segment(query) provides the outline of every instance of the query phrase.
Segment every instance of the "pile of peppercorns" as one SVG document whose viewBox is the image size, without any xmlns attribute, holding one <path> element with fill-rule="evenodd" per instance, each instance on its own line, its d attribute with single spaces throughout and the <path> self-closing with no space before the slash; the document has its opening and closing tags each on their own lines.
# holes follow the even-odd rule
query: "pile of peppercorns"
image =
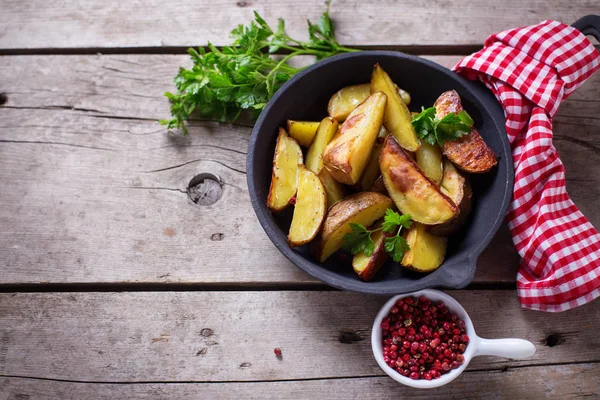
<svg viewBox="0 0 600 400">
<path fill-rule="evenodd" d="M 469 342 L 465 322 L 449 311 L 443 302 L 432 302 L 424 296 L 418 297 L 407 297 L 397 300 L 381 323 L 384 361 L 402 375 L 415 380 L 422 379 L 430 380 L 438 378 L 463 364 L 465 351 Z"/>
</svg>

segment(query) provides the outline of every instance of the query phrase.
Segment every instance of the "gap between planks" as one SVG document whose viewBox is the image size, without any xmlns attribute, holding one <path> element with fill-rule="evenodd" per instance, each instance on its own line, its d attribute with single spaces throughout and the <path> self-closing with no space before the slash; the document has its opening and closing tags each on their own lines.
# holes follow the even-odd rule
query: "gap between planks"
<svg viewBox="0 0 600 400">
<path fill-rule="evenodd" d="M 331 381 L 337 380 L 354 379 L 387 378 L 387 374 L 378 374 L 347 376 L 339 376 L 304 378 L 277 379 L 269 380 L 215 380 L 211 381 L 207 380 L 164 380 L 146 381 L 142 380 L 130 381 L 112 381 L 90 380 L 78 380 L 29 376 L 13 375 L 6 375 L 0 374 L 0 378 L 48 381 L 53 382 L 93 384 L 103 385 L 106 384 L 129 385 L 168 384 L 226 384 L 230 383 L 247 384 L 263 383 L 292 382 Z M 461 374 L 466 374 L 486 372 L 499 372 L 504 373 L 515 370 L 531 368 L 556 367 L 575 365 L 590 365 L 599 364 L 600 360 L 589 360 L 585 361 L 579 361 L 559 363 L 546 363 L 506 366 L 495 368 L 486 368 L 466 369 Z"/>
<path fill-rule="evenodd" d="M 4 48 L 0 49 L 0 56 L 25 56 L 48 55 L 133 55 L 137 54 L 142 55 L 180 55 L 187 54 L 188 48 L 197 48 L 202 47 L 205 51 L 209 50 L 207 46 L 161 46 L 157 47 L 100 47 L 78 48 L 64 48 L 60 47 L 52 48 L 14 48 L 16 49 Z M 346 45 L 344 46 L 364 51 L 373 50 L 395 51 L 413 55 L 442 56 L 465 56 L 476 52 L 482 49 L 482 44 L 449 45 L 353 45 Z M 279 51 L 274 55 L 283 54 L 289 54 L 291 51 Z M 600 51 L 600 45 L 594 45 L 595 48 Z M 225 46 L 216 46 L 219 50 Z"/>
<path fill-rule="evenodd" d="M 154 55 L 168 55 L 187 54 L 187 50 L 191 47 L 196 48 L 201 47 L 208 51 L 208 47 L 204 46 L 158 46 L 156 47 L 101 47 L 79 48 L 65 48 L 61 47 L 51 48 L 14 48 L 16 49 L 4 48 L 0 49 L 0 56 L 23 55 L 94 55 L 98 54 L 107 55 L 120 55 L 131 54 Z M 397 51 L 417 55 L 467 55 L 482 49 L 482 44 L 467 44 L 465 45 L 353 45 L 344 45 L 347 47 L 359 50 L 376 50 Z M 291 51 L 280 51 L 274 54 L 289 54 Z M 215 46 L 220 50 L 225 46 Z"/>
<path fill-rule="evenodd" d="M 305 282 L 257 282 L 221 283 L 217 282 L 211 283 L 177 283 L 173 282 L 131 283 L 86 283 L 82 282 L 64 283 L 40 283 L 18 284 L 0 284 L 0 293 L 38 293 L 61 292 L 75 293 L 94 292 L 176 292 L 199 291 L 224 292 L 258 292 L 281 291 L 338 291 L 338 289 L 316 281 L 307 281 Z M 474 282 L 462 289 L 443 289 L 448 291 L 463 290 L 516 290 L 516 282 Z M 389 297 L 391 295 L 381 295 Z"/>
</svg>

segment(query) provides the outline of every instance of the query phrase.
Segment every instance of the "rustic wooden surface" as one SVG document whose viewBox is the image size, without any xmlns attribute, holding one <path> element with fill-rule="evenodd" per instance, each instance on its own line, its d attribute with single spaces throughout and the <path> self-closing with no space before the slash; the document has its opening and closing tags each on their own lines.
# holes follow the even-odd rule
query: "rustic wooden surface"
<svg viewBox="0 0 600 400">
<path fill-rule="evenodd" d="M 30 1 L 0 3 L 0 344 L 0 399 L 42 399 L 351 398 L 391 399 L 406 396 L 421 398 L 595 398 L 600 396 L 600 343 L 596 333 L 600 326 L 600 303 L 596 302 L 562 314 L 544 314 L 520 309 L 514 288 L 518 258 L 504 226 L 480 258 L 474 284 L 467 290 L 450 292 L 469 312 L 481 337 L 524 337 L 536 343 L 536 356 L 521 361 L 486 358 L 476 359 L 456 382 L 435 391 L 419 391 L 400 386 L 383 374 L 371 355 L 369 337 L 372 320 L 386 298 L 331 291 L 289 263 L 270 242 L 256 221 L 248 199 L 244 160 L 252 122 L 228 125 L 205 121 L 191 122 L 189 136 L 169 135 L 155 120 L 169 116 L 164 91 L 173 89 L 172 78 L 180 65 L 189 65 L 185 46 L 228 43 L 228 33 L 236 24 L 248 22 L 256 9 L 270 22 L 283 15 L 292 36 L 305 37 L 305 18 L 316 20 L 324 8 L 323 1 L 182 1 L 172 5 L 149 0 L 132 2 Z M 479 48 L 489 33 L 550 18 L 570 23 L 583 15 L 598 12 L 596 1 L 475 1 L 462 8 L 444 2 L 390 1 L 379 2 L 333 1 L 331 9 L 340 42 L 352 46 L 406 50 L 451 67 L 464 55 Z M 554 141 L 566 166 L 568 193 L 596 226 L 600 225 L 597 206 L 600 195 L 600 78 L 598 73 L 563 104 L 554 122 Z M 211 173 L 223 183 L 222 198 L 208 207 L 191 202 L 186 191 L 191 179 L 199 173 Z M 282 347 L 283 360 L 274 357 L 273 347 Z"/>
<path fill-rule="evenodd" d="M 251 19 L 253 10 L 257 11 L 270 23 L 275 24 L 278 17 L 285 17 L 288 31 L 292 37 L 306 38 L 306 18 L 317 21 L 324 8 L 325 0 L 229 0 L 207 1 L 181 0 L 166 9 L 163 1 L 153 0 L 126 2 L 107 0 L 100 5 L 92 0 L 79 0 L 65 3 L 57 1 L 27 0 L 23 1 L 6 1 L 0 11 L 0 17 L 4 26 L 0 32 L 0 48 L 8 49 L 97 48 L 123 48 L 204 45 L 207 40 L 219 45 L 230 43 L 227 35 L 232 28 Z M 437 51 L 443 51 L 440 47 L 462 45 L 480 46 L 488 34 L 522 25 L 534 24 L 546 19 L 556 19 L 569 24 L 587 14 L 599 13 L 596 0 L 533 0 L 526 2 L 518 0 L 505 0 L 500 3 L 483 0 L 470 1 L 468 6 L 453 5 L 444 0 L 366 1 L 348 1 L 333 1 L 330 10 L 335 19 L 338 29 L 337 37 L 341 43 L 371 47 L 431 47 Z"/>
<path fill-rule="evenodd" d="M 112 400 L 116 398 L 157 400 L 162 399 L 194 400 L 199 399 L 264 399 L 278 400 L 283 398 L 300 399 L 311 399 L 322 398 L 333 400 L 357 399 L 392 400 L 401 398 L 422 399 L 440 398 L 445 399 L 526 399 L 595 399 L 598 395 L 597 377 L 600 373 L 600 367 L 596 362 L 558 366 L 514 368 L 494 372 L 470 370 L 465 371 L 458 380 L 442 388 L 427 390 L 415 390 L 398 384 L 387 377 L 376 376 L 360 378 L 325 378 L 313 380 L 300 380 L 214 383 L 206 382 L 178 382 L 160 383 L 148 382 L 125 384 L 51 381 L 8 378 L 0 378 L 0 384 L 5 389 L 0 395 L 0 400 L 59 399 L 90 400 Z"/>
<path fill-rule="evenodd" d="M 324 381 L 329 381 L 348 398 L 357 390 L 366 398 L 376 385 L 373 397 L 409 392 L 387 381 L 372 356 L 369 335 L 374 315 L 386 299 L 380 297 L 338 292 L 273 292 L 36 293 L 0 294 L 0 378 L 10 378 L 10 394 L 26 393 L 53 382 L 52 392 L 89 384 L 87 391 L 101 387 L 108 393 L 124 393 L 115 384 L 127 385 L 129 393 L 178 393 L 181 383 L 191 393 L 206 385 L 217 393 L 223 390 L 255 390 L 254 395 L 259 398 L 288 380 L 292 385 L 281 389 L 287 396 L 299 391 L 306 396 L 321 389 Z M 597 376 L 600 359 L 600 340 L 594 328 L 600 324 L 600 303 L 596 302 L 559 315 L 522 310 L 511 291 L 453 291 L 451 294 L 466 307 L 481 337 L 526 337 L 536 345 L 537 353 L 530 359 L 518 361 L 489 357 L 475 358 L 450 394 L 467 393 L 467 387 L 483 379 L 487 382 L 470 395 L 480 396 L 506 385 L 513 394 L 528 391 L 546 396 L 583 394 L 600 395 L 600 383 L 592 377 Z M 281 361 L 274 356 L 273 347 L 281 347 L 283 354 Z M 151 388 L 146 387 L 150 383 L 164 383 Z M 220 390 L 212 387 L 219 383 L 225 384 Z"/>
<path fill-rule="evenodd" d="M 190 136 L 170 135 L 155 120 L 168 116 L 168 104 L 161 95 L 172 86 L 171 80 L 179 65 L 188 63 L 186 56 L 144 55 L 112 55 L 108 56 L 13 56 L 0 58 L 0 79 L 8 101 L 0 110 L 0 153 L 3 163 L 0 175 L 6 189 L 0 192 L 3 244 L 0 257 L 6 268 L 1 284 L 36 283 L 139 283 L 238 284 L 317 284 L 314 280 L 289 263 L 273 246 L 258 224 L 248 200 L 245 171 L 245 155 L 251 128 L 206 122 L 192 123 Z M 596 75 L 564 103 L 555 121 L 556 145 L 567 167 L 568 187 L 575 201 L 597 226 L 600 222 L 600 216 L 593 211 L 600 193 L 600 128 L 593 117 L 599 109 L 600 75 Z M 479 260 L 476 281 L 481 283 L 514 282 L 518 259 L 505 226 Z M 223 197 L 215 204 L 204 207 L 192 203 L 186 193 L 187 184 L 198 173 L 213 173 L 224 182 Z M 449 68 L 459 60 L 457 56 L 429 57 Z"/>
</svg>

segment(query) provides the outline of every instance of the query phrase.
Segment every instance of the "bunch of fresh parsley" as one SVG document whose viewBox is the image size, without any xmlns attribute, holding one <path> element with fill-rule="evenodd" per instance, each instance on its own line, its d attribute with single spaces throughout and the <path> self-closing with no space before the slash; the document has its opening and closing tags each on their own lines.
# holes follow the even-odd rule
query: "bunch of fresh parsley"
<svg viewBox="0 0 600 400">
<path fill-rule="evenodd" d="M 303 68 L 295 68 L 286 63 L 292 58 L 299 55 L 313 55 L 318 60 L 341 53 L 357 51 L 340 45 L 335 38 L 334 27 L 327 9 L 315 25 L 308 21 L 309 41 L 305 42 L 295 40 L 286 34 L 284 19 L 279 19 L 277 29 L 273 30 L 258 13 L 254 13 L 255 20 L 246 26 L 240 25 L 230 33 L 235 42 L 219 50 L 209 42 L 206 50 L 202 48 L 188 50 L 194 65 L 189 69 L 181 68 L 175 79 L 176 93 L 166 92 L 165 96 L 170 100 L 172 119 L 159 121 L 170 129 L 179 127 L 187 134 L 185 122 L 195 110 L 202 118 L 215 118 L 219 121 L 223 122 L 236 120 L 244 110 L 252 110 L 256 117 L 280 86 Z M 288 53 L 276 60 L 272 55 L 281 51 Z"/>
<path fill-rule="evenodd" d="M 403 228 L 409 229 L 412 224 L 412 220 L 411 216 L 407 214 L 401 215 L 391 209 L 387 209 L 384 220 L 380 228 L 372 229 L 368 229 L 360 223 L 350 223 L 352 231 L 344 236 L 342 248 L 355 255 L 361 252 L 368 256 L 372 255 L 375 249 L 375 244 L 371 237 L 372 233 L 381 230 L 389 234 L 395 235 L 385 238 L 385 249 L 390 255 L 395 262 L 400 262 L 405 254 L 410 248 L 406 240 L 400 234 Z"/>
<path fill-rule="evenodd" d="M 474 122 L 467 112 L 463 110 L 458 113 L 449 113 L 441 119 L 437 119 L 436 114 L 436 108 L 432 107 L 425 109 L 422 106 L 422 112 L 413 116 L 412 124 L 416 131 L 417 135 L 431 145 L 438 143 L 441 147 L 447 141 L 455 140 L 469 133 Z"/>
</svg>

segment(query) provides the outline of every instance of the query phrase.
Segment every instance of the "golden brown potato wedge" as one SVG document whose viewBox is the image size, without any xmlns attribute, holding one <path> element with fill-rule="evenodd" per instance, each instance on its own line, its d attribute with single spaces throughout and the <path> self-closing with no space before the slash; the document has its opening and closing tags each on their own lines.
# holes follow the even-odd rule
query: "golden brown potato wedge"
<svg viewBox="0 0 600 400">
<path fill-rule="evenodd" d="M 378 91 L 370 96 L 350 113 L 347 120 L 343 123 L 339 131 L 325 148 L 323 159 L 324 165 L 334 178 L 342 183 L 350 185 L 357 183 L 367 164 L 373 147 L 381 127 L 386 103 L 386 95 Z"/>
<path fill-rule="evenodd" d="M 355 108 L 370 96 L 370 85 L 368 84 L 363 84 L 348 86 L 341 89 L 332 96 L 328 105 L 328 112 L 329 116 L 342 123 Z"/>
<path fill-rule="evenodd" d="M 338 122 L 329 117 L 325 117 L 320 123 L 313 141 L 307 153 L 305 166 L 309 169 L 317 174 L 320 172 L 323 167 L 323 154 L 327 145 L 338 131 Z"/>
<path fill-rule="evenodd" d="M 409 93 L 404 90 L 396 86 L 396 88 L 402 100 L 407 106 L 409 105 L 411 101 L 411 97 Z"/>
<path fill-rule="evenodd" d="M 419 222 L 430 225 L 441 224 L 453 218 L 458 213 L 458 207 L 447 196 L 440 192 L 436 184 L 427 178 L 412 158 L 401 148 L 392 135 L 389 135 L 385 142 L 380 158 L 380 166 L 385 185 L 397 208 L 404 214 L 410 214 L 413 220 Z"/>
<path fill-rule="evenodd" d="M 325 189 L 327 200 L 327 206 L 328 208 L 338 201 L 344 198 L 347 194 L 347 190 L 345 186 L 334 179 L 327 170 L 323 167 L 318 175 L 322 182 Z"/>
<path fill-rule="evenodd" d="M 408 108 L 401 98 L 395 85 L 387 73 L 376 63 L 373 71 L 370 91 L 373 93 L 380 91 L 386 94 L 388 98 L 384 120 L 384 124 L 389 133 L 395 137 L 397 141 L 401 146 L 409 151 L 415 151 L 420 147 L 420 142 L 412 125 L 412 117 Z"/>
<path fill-rule="evenodd" d="M 440 225 L 431 226 L 429 230 L 432 234 L 446 236 L 456 232 L 463 226 L 469 216 L 472 204 L 472 192 L 470 184 L 467 178 L 458 171 L 451 162 L 446 159 L 444 161 L 444 169 L 443 178 L 440 185 L 441 192 L 448 196 L 459 208 L 458 214 L 450 220 Z"/>
<path fill-rule="evenodd" d="M 476 129 L 473 128 L 469 134 L 463 136 L 456 140 L 444 142 L 442 150 L 444 155 L 458 167 L 463 170 L 470 173 L 483 173 L 488 171 L 497 164 L 497 157 L 487 145 Z M 458 113 L 464 109 L 457 91 L 451 90 L 441 94 L 434 104 L 436 111 L 436 116 L 439 120 L 451 112 Z"/>
<path fill-rule="evenodd" d="M 404 255 L 401 264 L 405 267 L 420 272 L 430 272 L 438 268 L 442 263 L 445 256 L 447 245 L 447 238 L 430 234 L 425 225 L 418 223 L 413 223 L 405 236 L 410 248 Z"/>
<path fill-rule="evenodd" d="M 360 192 L 345 198 L 334 204 L 328 211 L 320 233 L 316 237 L 311 244 L 311 252 L 314 258 L 319 262 L 323 262 L 342 246 L 344 236 L 351 231 L 350 223 L 358 223 L 366 226 L 370 226 L 376 221 L 384 216 L 387 209 L 392 207 L 392 201 L 389 197 L 373 192 Z"/>
<path fill-rule="evenodd" d="M 379 166 L 379 158 L 384 141 L 388 134 L 384 127 L 382 126 L 376 141 L 373 147 L 369 161 L 356 185 L 353 187 L 358 191 L 369 191 L 375 181 L 381 174 Z"/>
<path fill-rule="evenodd" d="M 392 236 L 393 235 L 387 233 L 382 230 L 380 230 L 371 234 L 371 238 L 375 244 L 375 248 L 372 254 L 369 257 L 362 252 L 354 256 L 352 262 L 352 267 L 360 279 L 364 281 L 371 281 L 389 257 L 389 253 L 386 252 L 385 247 L 385 238 Z M 379 228 L 384 220 L 379 220 L 374 226 L 374 228 Z"/>
<path fill-rule="evenodd" d="M 384 180 L 382 175 L 379 175 L 379 176 L 375 181 L 369 190 L 369 191 L 383 194 L 389 197 L 389 194 L 386 187 L 385 186 Z"/>
<path fill-rule="evenodd" d="M 284 129 L 280 127 L 273 162 L 272 178 L 269 192 L 267 200 L 267 206 L 274 211 L 280 211 L 287 207 L 291 198 L 296 194 L 297 186 L 297 177 L 298 165 L 303 163 L 303 157 L 301 149 L 297 142 L 293 139 L 289 137 Z"/>
<path fill-rule="evenodd" d="M 308 148 L 311 144 L 316 133 L 320 123 L 311 121 L 303 121 L 287 120 L 287 129 L 289 136 L 295 139 L 300 145 Z"/>
<path fill-rule="evenodd" d="M 443 173 L 442 153 L 441 150 L 437 144 L 432 145 L 424 141 L 423 141 L 420 148 L 415 153 L 416 162 L 427 177 L 439 185 L 442 179 Z"/>
<path fill-rule="evenodd" d="M 321 181 L 316 174 L 302 165 L 298 165 L 298 186 L 295 207 L 288 237 L 288 244 L 293 247 L 303 245 L 311 241 L 317 234 L 325 217 L 327 200 L 325 190 Z"/>
</svg>

